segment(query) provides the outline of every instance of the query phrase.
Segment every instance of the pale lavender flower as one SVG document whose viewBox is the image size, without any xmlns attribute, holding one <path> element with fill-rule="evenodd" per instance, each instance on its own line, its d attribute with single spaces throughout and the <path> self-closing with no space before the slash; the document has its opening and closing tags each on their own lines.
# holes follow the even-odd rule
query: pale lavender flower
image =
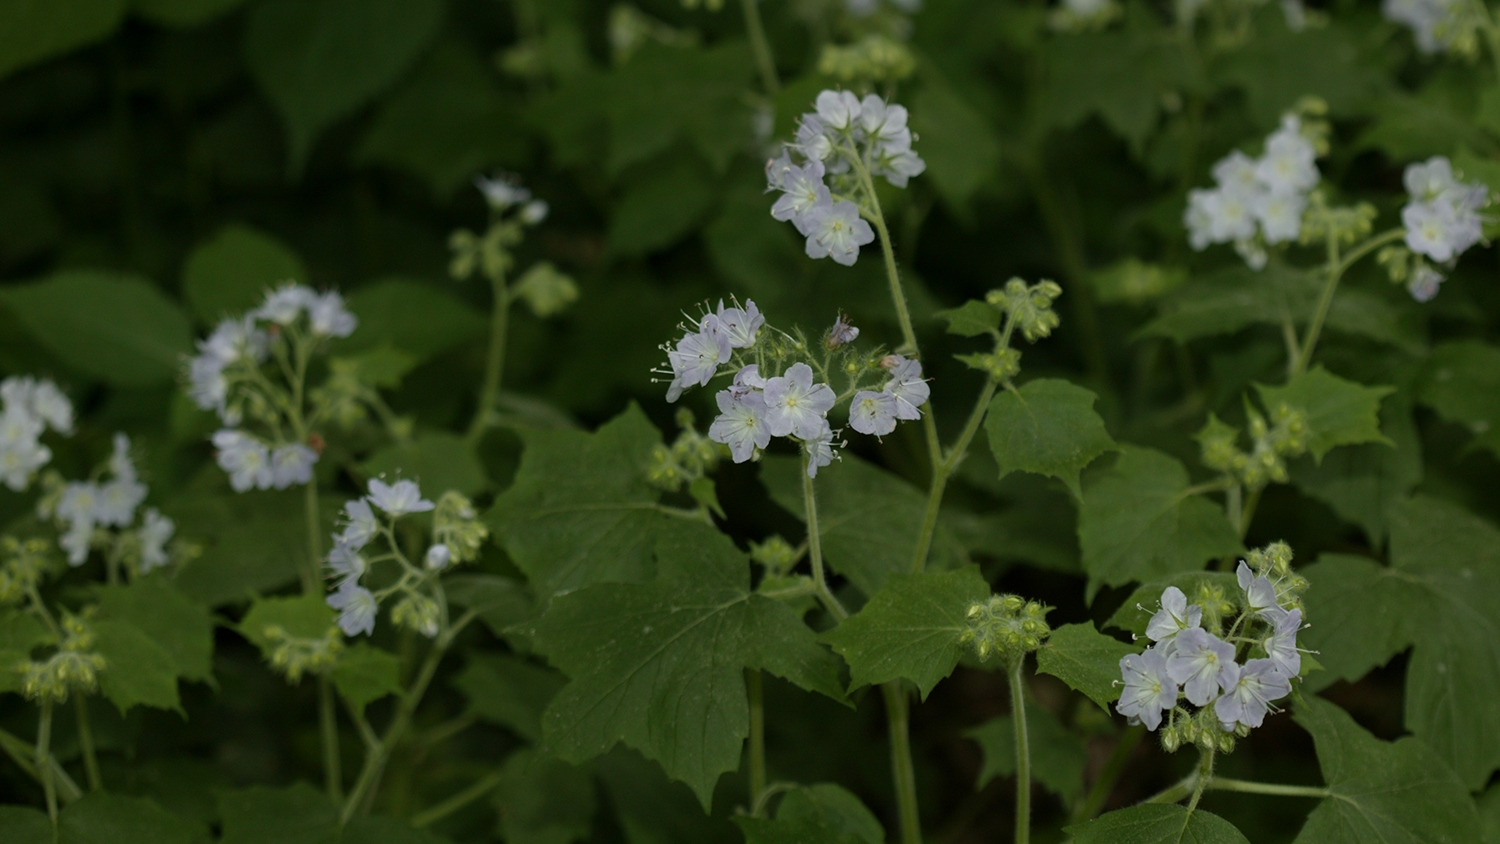
<svg viewBox="0 0 1500 844">
<path fill-rule="evenodd" d="M 763 393 L 748 391 L 736 396 L 733 390 L 723 390 L 716 394 L 715 398 L 721 413 L 712 423 L 708 432 L 709 439 L 729 446 L 734 463 L 742 463 L 752 459 L 756 452 L 768 446 L 772 435 L 766 417 L 766 405 Z"/>
<path fill-rule="evenodd" d="M 889 393 L 864 390 L 857 393 L 853 398 L 850 409 L 849 418 L 850 427 L 863 434 L 880 437 L 893 432 L 896 426 L 897 399 Z"/>
<path fill-rule="evenodd" d="M 1184 684 L 1184 694 L 1191 703 L 1202 706 L 1210 702 L 1218 692 L 1220 677 L 1226 666 L 1234 664 L 1235 652 L 1234 646 L 1199 628 L 1189 628 L 1179 632 L 1175 638 L 1175 647 L 1167 659 L 1167 670 L 1173 681 Z"/>
<path fill-rule="evenodd" d="M 1459 185 L 1452 168 L 1451 162 L 1444 156 L 1434 156 L 1426 161 L 1410 164 L 1404 169 L 1403 179 L 1404 185 L 1412 199 L 1419 202 L 1432 202 L 1450 189 Z"/>
<path fill-rule="evenodd" d="M 342 540 L 336 540 L 327 557 L 328 566 L 333 576 L 339 580 L 337 587 L 341 589 L 352 583 L 357 584 L 367 570 L 367 564 L 357 548 Z"/>
<path fill-rule="evenodd" d="M 1232 730 L 1237 723 L 1253 728 L 1261 727 L 1268 712 L 1274 711 L 1273 702 L 1291 693 L 1290 679 L 1269 659 L 1251 659 L 1242 667 L 1232 662 L 1227 665 L 1219 680 L 1223 692 L 1215 704 L 1215 713 L 1226 730 Z"/>
<path fill-rule="evenodd" d="M 379 529 L 377 519 L 368 501 L 363 498 L 344 503 L 344 508 L 347 520 L 343 533 L 336 538 L 357 550 L 364 547 L 377 533 Z"/>
<path fill-rule="evenodd" d="M 722 333 L 732 349 L 748 348 L 754 345 L 758 331 L 765 324 L 765 319 L 752 299 L 747 301 L 744 308 L 735 307 L 725 308 L 723 301 L 719 302 L 716 316 L 722 328 Z"/>
<path fill-rule="evenodd" d="M 492 178 L 477 176 L 474 181 L 475 187 L 480 191 L 487 203 L 493 210 L 502 211 L 511 206 L 527 202 L 531 197 L 530 191 L 519 184 L 514 176 L 502 174 Z"/>
<path fill-rule="evenodd" d="M 424 556 L 424 564 L 429 570 L 438 571 L 445 569 L 450 563 L 452 554 L 451 549 L 445 544 L 440 543 L 430 546 Z"/>
<path fill-rule="evenodd" d="M 1201 626 L 1202 607 L 1196 604 L 1188 605 L 1185 594 L 1176 586 L 1169 586 L 1163 593 L 1160 600 L 1161 609 L 1152 616 L 1147 625 L 1145 634 L 1162 648 L 1163 653 L 1170 654 L 1175 647 L 1175 638 L 1183 631 Z"/>
<path fill-rule="evenodd" d="M 820 417 L 821 426 L 815 437 L 804 440 L 803 447 L 807 457 L 807 473 L 809 478 L 815 478 L 819 468 L 830 465 L 835 458 L 835 445 L 840 446 L 844 443 L 835 441 L 835 433 L 828 424 L 827 420 Z"/>
<path fill-rule="evenodd" d="M 1273 621 L 1273 633 L 1264 640 L 1263 644 L 1270 660 L 1286 677 L 1294 677 L 1299 674 L 1301 666 L 1301 654 L 1296 644 L 1296 637 L 1302 625 L 1302 610 L 1283 611 Z"/>
<path fill-rule="evenodd" d="M 341 587 L 334 593 L 327 597 L 326 602 L 330 607 L 341 611 L 337 623 L 346 635 L 351 637 L 361 634 L 369 635 L 373 633 L 379 604 L 369 589 L 350 582 Z"/>
<path fill-rule="evenodd" d="M 828 384 L 812 384 L 813 372 L 809 366 L 799 362 L 791 366 L 784 375 L 768 379 L 765 386 L 766 418 L 772 436 L 793 435 L 805 441 L 817 439 L 828 427 L 825 417 L 837 398 Z"/>
<path fill-rule="evenodd" d="M 860 99 L 850 91 L 825 90 L 820 92 L 815 101 L 815 108 L 818 117 L 826 127 L 840 131 L 846 131 L 855 127 L 861 113 Z"/>
<path fill-rule="evenodd" d="M 898 188 L 906 188 L 910 178 L 920 175 L 926 168 L 925 161 L 910 149 L 890 151 L 886 150 L 876 155 L 872 162 L 872 173 L 886 178 L 889 183 Z"/>
<path fill-rule="evenodd" d="M 674 377 L 667 395 L 668 402 L 675 402 L 685 388 L 692 386 L 706 386 L 717 373 L 719 364 L 727 361 L 730 356 L 728 334 L 722 331 L 717 317 L 708 314 L 699 325 L 709 330 L 687 334 L 667 356 L 673 371 Z"/>
<path fill-rule="evenodd" d="M 896 419 L 906 421 L 915 421 L 921 418 L 920 407 L 926 403 L 930 396 L 930 387 L 922 377 L 922 369 L 919 361 L 897 355 L 893 355 L 888 358 L 890 377 L 882 390 L 893 396 L 897 403 Z"/>
<path fill-rule="evenodd" d="M 835 349 L 852 342 L 859 336 L 861 330 L 846 320 L 844 314 L 839 313 L 834 324 L 827 331 L 825 337 L 825 344 L 829 350 Z"/>
<path fill-rule="evenodd" d="M 1418 302 L 1425 303 L 1432 300 L 1438 294 L 1441 283 L 1445 280 L 1445 276 L 1428 266 L 1424 265 L 1415 269 L 1407 284 L 1408 293 Z"/>
<path fill-rule="evenodd" d="M 141 526 L 139 530 L 140 551 L 141 555 L 140 569 L 143 574 L 168 563 L 168 555 L 165 547 L 175 533 L 175 522 L 170 518 L 163 515 L 155 508 L 147 508 L 144 512 Z"/>
<path fill-rule="evenodd" d="M 851 267 L 857 260 L 859 247 L 873 242 L 874 234 L 869 224 L 860 218 L 857 206 L 852 202 L 841 200 L 830 204 L 820 204 L 809 210 L 805 217 L 806 253 L 810 258 L 818 259 L 831 256 L 836 262 Z"/>
<path fill-rule="evenodd" d="M 908 124 L 908 113 L 906 108 L 897 104 L 888 104 L 877 95 L 869 94 L 864 97 L 860 104 L 859 125 L 864 130 L 867 140 L 876 151 L 877 156 L 902 152 L 910 150 L 912 137 Z"/>
<path fill-rule="evenodd" d="M 411 480 L 403 479 L 389 485 L 379 479 L 372 479 L 369 483 L 369 501 L 375 506 L 392 516 L 399 516 L 410 513 L 432 511 L 435 507 L 434 502 L 422 498 L 418 484 Z"/>
<path fill-rule="evenodd" d="M 292 324 L 304 311 L 309 309 L 317 296 L 316 292 L 308 287 L 289 282 L 269 291 L 261 305 L 250 313 L 255 317 L 267 320 L 284 326 Z"/>
<path fill-rule="evenodd" d="M 273 475 L 272 486 L 277 489 L 285 489 L 291 486 L 307 484 L 312 479 L 314 465 L 318 462 L 318 454 L 308 446 L 294 443 L 283 445 L 275 449 L 271 456 Z"/>
<path fill-rule="evenodd" d="M 763 390 L 767 380 L 759 374 L 759 365 L 751 364 L 742 368 L 735 376 L 729 391 L 737 398 L 753 391 Z"/>
<path fill-rule="evenodd" d="M 346 309 L 343 299 L 336 291 L 329 291 L 309 297 L 307 306 L 312 333 L 320 336 L 341 338 L 349 336 L 358 326 L 358 318 Z"/>
<path fill-rule="evenodd" d="M 833 147 L 827 128 L 815 114 L 804 114 L 798 126 L 795 143 L 791 145 L 811 161 L 825 161 L 833 152 Z"/>
<path fill-rule="evenodd" d="M 217 451 L 217 464 L 228 473 L 231 486 L 236 492 L 244 492 L 254 488 L 269 489 L 272 485 L 274 475 L 268 447 L 257 439 L 236 429 L 225 428 L 215 432 L 211 440 Z"/>
<path fill-rule="evenodd" d="M 779 221 L 790 221 L 804 236 L 808 234 L 808 214 L 814 207 L 831 202 L 830 192 L 823 181 L 825 169 L 820 160 L 810 160 L 805 166 L 798 167 L 789 163 L 780 171 L 781 189 L 785 192 L 774 203 L 771 210 L 772 217 Z"/>
<path fill-rule="evenodd" d="M 1124 685 L 1116 709 L 1119 713 L 1142 723 L 1152 732 L 1160 726 L 1163 713 L 1175 708 L 1180 688 L 1167 669 L 1167 658 L 1159 651 L 1149 647 L 1144 653 L 1123 656 L 1119 663 Z"/>
<path fill-rule="evenodd" d="M 1238 583 L 1245 595 L 1247 607 L 1253 614 L 1264 615 L 1270 611 L 1279 610 L 1275 588 L 1266 576 L 1255 576 L 1245 562 L 1241 560 L 1236 571 Z"/>
</svg>

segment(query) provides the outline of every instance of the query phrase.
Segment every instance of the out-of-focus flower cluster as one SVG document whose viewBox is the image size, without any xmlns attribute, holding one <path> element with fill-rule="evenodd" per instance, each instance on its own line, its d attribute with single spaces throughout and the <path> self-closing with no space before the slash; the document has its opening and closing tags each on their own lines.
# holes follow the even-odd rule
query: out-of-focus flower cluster
<svg viewBox="0 0 1500 844">
<path fill-rule="evenodd" d="M 24 491 L 38 471 L 51 460 L 52 450 L 41 442 L 41 436 L 49 428 L 65 436 L 73 433 L 73 407 L 64 393 L 52 381 L 25 376 L 13 376 L 0 381 L 0 481 L 13 491 Z"/>
<path fill-rule="evenodd" d="M 1475 56 L 1479 48 L 1477 36 L 1487 17 L 1478 0 L 1383 0 L 1381 10 L 1387 19 L 1409 27 L 1413 32 L 1415 43 L 1421 52 L 1429 54 L 1450 51 L 1469 57 Z"/>
<path fill-rule="evenodd" d="M 175 533 L 175 522 L 152 507 L 144 508 L 137 524 L 137 511 L 148 495 L 148 486 L 141 481 L 130 453 L 130 440 L 124 433 L 115 433 L 111 457 L 88 480 L 67 482 L 51 471 L 43 480 L 45 491 L 36 508 L 42 517 L 54 519 L 61 532 L 59 543 L 69 564 L 76 567 L 84 563 L 93 549 L 101 550 L 112 565 L 123 564 L 136 574 L 145 574 L 172 561 L 175 550 L 168 545 Z"/>
</svg>

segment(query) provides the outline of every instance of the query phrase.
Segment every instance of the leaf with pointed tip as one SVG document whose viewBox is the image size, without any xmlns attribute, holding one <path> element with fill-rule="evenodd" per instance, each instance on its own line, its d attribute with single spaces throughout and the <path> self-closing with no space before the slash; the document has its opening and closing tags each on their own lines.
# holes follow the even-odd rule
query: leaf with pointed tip
<svg viewBox="0 0 1500 844">
<path fill-rule="evenodd" d="M 1174 804 L 1143 804 L 1108 813 L 1086 823 L 1065 828 L 1076 844 L 1249 844 L 1248 839 L 1226 820 L 1201 809 L 1189 812 L 1186 807 Z"/>
<path fill-rule="evenodd" d="M 707 808 L 719 775 L 738 767 L 743 739 L 749 734 L 749 717 L 743 673 L 746 667 L 767 669 L 801 686 L 840 699 L 837 658 L 819 645 L 812 631 L 785 605 L 750 591 L 748 559 L 720 533 L 699 523 L 676 520 L 662 531 L 656 546 L 658 579 L 648 584 L 598 584 L 556 597 L 534 628 L 535 647 L 571 679 L 547 707 L 542 719 L 544 746 L 567 761 L 580 762 L 604 753 L 621 740 L 661 763 L 668 775 L 688 784 Z"/>
<path fill-rule="evenodd" d="M 965 337 L 973 337 L 998 331 L 1000 321 L 1000 312 L 994 307 L 983 301 L 968 300 L 961 307 L 935 312 L 934 317 L 944 320 L 947 324 L 947 333 Z"/>
<path fill-rule="evenodd" d="M 1396 447 L 1377 442 L 1339 448 L 1320 462 L 1304 457 L 1289 466 L 1293 482 L 1301 492 L 1327 504 L 1341 517 L 1360 526 L 1374 547 L 1382 547 L 1386 537 L 1385 513 L 1391 504 L 1406 497 L 1423 478 L 1422 447 L 1409 398 L 1397 395 L 1381 404 L 1381 431 Z"/>
<path fill-rule="evenodd" d="M 465 694 L 468 700 L 468 713 L 509 728 L 532 742 L 540 742 L 542 735 L 542 715 L 547 706 L 566 682 L 566 678 L 556 671 L 510 654 L 475 653 L 469 656 L 466 668 L 453 680 L 453 685 Z"/>
<path fill-rule="evenodd" d="M 1393 446 L 1392 442 L 1380 432 L 1379 411 L 1381 399 L 1395 391 L 1393 387 L 1368 387 L 1333 375 L 1321 366 L 1295 376 L 1285 386 L 1275 387 L 1257 384 L 1256 388 L 1265 407 L 1273 413 L 1283 403 L 1306 414 L 1307 448 L 1319 463 L 1325 453 L 1336 446 L 1373 442 Z"/>
<path fill-rule="evenodd" d="M 1361 844 L 1380 841 L 1390 844 L 1458 844 L 1480 840 L 1479 819 L 1467 789 L 1431 748 L 1416 738 L 1406 737 L 1389 744 L 1370 735 L 1337 705 L 1310 696 L 1298 701 L 1293 718 L 1312 734 L 1319 763 L 1331 794 L 1314 809 L 1295 841 L 1299 844 Z"/>
<path fill-rule="evenodd" d="M 499 817 L 498 829 L 504 841 L 510 844 L 566 844 L 587 840 L 597 806 L 594 785 L 589 772 L 549 755 L 524 748 L 511 754 L 502 766 L 501 779 L 494 792 L 494 801 Z"/>
<path fill-rule="evenodd" d="M 1047 707 L 1027 704 L 1027 726 L 1030 739 L 1032 774 L 1037 782 L 1060 797 L 1065 804 L 1071 804 L 1082 791 L 1084 770 L 1088 757 L 1087 747 L 1083 738 L 1067 729 Z M 966 736 L 978 742 L 983 752 L 984 762 L 976 783 L 976 788 L 981 788 L 993 778 L 1013 775 L 1015 771 L 1015 726 L 1010 714 L 994 718 L 965 732 Z"/>
<path fill-rule="evenodd" d="M 1120 457 L 1110 469 L 1092 477 L 1084 489 L 1078 526 L 1083 562 L 1093 584 L 1120 585 L 1134 580 L 1145 581 L 1201 567 L 1208 559 L 1241 553 L 1243 547 L 1220 507 L 1201 496 L 1190 494 L 1188 472 L 1178 460 L 1156 450 L 1122 445 Z"/>
<path fill-rule="evenodd" d="M 163 647 L 144 631 L 127 621 L 116 619 L 100 619 L 91 623 L 95 634 L 95 650 L 105 658 L 106 666 L 99 676 L 100 691 L 124 714 L 135 705 L 145 705 L 153 708 L 181 710 L 177 687 L 178 663 L 172 652 Z"/>
<path fill-rule="evenodd" d="M 1093 406 L 1097 397 L 1092 392 L 1061 379 L 1036 379 L 1015 390 L 1005 390 L 991 400 L 985 426 L 1001 478 L 1013 471 L 1024 471 L 1057 478 L 1067 485 L 1076 498 L 1081 498 L 1079 476 L 1083 468 L 1104 452 L 1116 447 Z"/>
<path fill-rule="evenodd" d="M 733 819 L 744 833 L 747 844 L 883 844 L 885 837 L 881 824 L 859 798 L 838 785 L 830 783 L 819 783 L 808 786 L 798 786 L 787 793 L 778 805 L 774 819 L 739 816 Z"/>
<path fill-rule="evenodd" d="M 365 642 L 356 642 L 341 653 L 330 675 L 339 692 L 357 709 L 362 710 L 370 703 L 387 695 L 399 693 L 401 689 L 399 678 L 400 660 L 393 654 L 374 647 Z"/>
<path fill-rule="evenodd" d="M 1114 683 L 1120 679 L 1119 659 L 1128 654 L 1137 653 L 1139 649 L 1097 631 L 1090 622 L 1076 624 L 1065 625 L 1054 630 L 1037 654 L 1038 671 L 1058 677 L 1073 689 L 1082 693 L 1107 712 L 1110 703 L 1119 698 L 1119 689 Z"/>
<path fill-rule="evenodd" d="M 210 238 L 197 245 L 187 258 L 182 271 L 182 289 L 189 305 L 199 321 L 211 325 L 223 319 L 242 314 L 259 304 L 269 289 L 289 280 L 308 285 L 311 281 L 302 260 L 291 248 L 270 234 L 243 224 L 233 223 L 223 227 Z"/>
<path fill-rule="evenodd" d="M 173 657 L 178 676 L 187 680 L 210 681 L 213 646 L 213 622 L 208 608 L 184 594 L 163 577 L 157 576 L 138 580 L 127 586 L 115 585 L 101 587 L 99 591 L 100 618 L 127 621 L 146 634 Z"/>
</svg>

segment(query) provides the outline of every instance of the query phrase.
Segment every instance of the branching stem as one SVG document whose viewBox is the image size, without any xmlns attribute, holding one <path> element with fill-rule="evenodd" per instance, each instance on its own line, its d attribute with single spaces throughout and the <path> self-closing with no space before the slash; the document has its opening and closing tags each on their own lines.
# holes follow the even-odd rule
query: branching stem
<svg viewBox="0 0 1500 844">
<path fill-rule="evenodd" d="M 477 780 L 468 787 L 443 801 L 411 817 L 410 824 L 416 828 L 426 827 L 450 815 L 477 800 L 482 798 L 498 787 L 503 778 L 503 772 L 497 769 Z"/>
<path fill-rule="evenodd" d="M 467 433 L 467 440 L 471 445 L 477 443 L 491 423 L 501 387 L 506 350 L 509 314 L 511 299 L 503 272 L 497 272 L 490 277 L 494 301 L 493 305 L 489 348 L 484 379 L 474 416 Z"/>
<path fill-rule="evenodd" d="M 90 791 L 99 791 L 103 788 L 87 706 L 87 698 L 81 694 L 74 694 L 77 726 L 80 748 L 84 760 L 87 779 Z"/>
<path fill-rule="evenodd" d="M 780 84 L 774 60 L 758 8 L 758 0 L 741 0 L 747 33 L 765 93 L 773 98 L 780 93 Z"/>
<path fill-rule="evenodd" d="M 1023 676 L 1024 659 L 1017 658 L 1010 670 L 1010 687 L 1016 761 L 1016 773 L 1015 844 L 1029 844 L 1031 785 L 1031 762 Z"/>
<path fill-rule="evenodd" d="M 39 762 L 38 766 L 44 791 L 47 808 L 54 830 L 57 826 L 58 814 L 56 788 L 54 783 L 52 767 L 46 764 L 40 764 L 41 760 L 49 759 L 53 703 L 44 697 L 39 704 L 40 709 L 34 758 Z"/>
</svg>

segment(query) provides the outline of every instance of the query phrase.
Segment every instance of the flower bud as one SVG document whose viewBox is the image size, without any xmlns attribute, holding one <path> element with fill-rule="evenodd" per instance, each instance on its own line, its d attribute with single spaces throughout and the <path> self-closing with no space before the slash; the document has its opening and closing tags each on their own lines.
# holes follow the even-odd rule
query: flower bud
<svg viewBox="0 0 1500 844">
<path fill-rule="evenodd" d="M 424 558 L 425 565 L 429 570 L 438 571 L 447 568 L 452 556 L 451 550 L 444 544 L 433 544 L 427 551 Z"/>
</svg>

